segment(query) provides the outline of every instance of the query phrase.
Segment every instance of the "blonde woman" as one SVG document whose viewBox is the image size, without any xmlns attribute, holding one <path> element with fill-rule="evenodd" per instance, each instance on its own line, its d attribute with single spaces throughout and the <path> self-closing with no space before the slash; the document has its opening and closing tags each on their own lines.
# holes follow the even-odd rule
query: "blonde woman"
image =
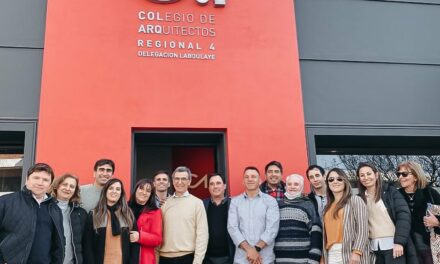
<svg viewBox="0 0 440 264">
<path fill-rule="evenodd" d="M 430 236 L 428 230 L 433 227 L 436 233 L 440 234 L 440 223 L 439 218 L 431 214 L 428 210 L 428 204 L 433 204 L 440 205 L 440 196 L 437 191 L 427 186 L 427 179 L 421 165 L 413 161 L 407 161 L 398 165 L 396 175 L 398 176 L 399 182 L 402 188 L 399 190 L 403 195 L 411 211 L 411 233 L 417 252 L 420 264 L 433 264 L 430 246 Z"/>
<path fill-rule="evenodd" d="M 65 241 L 65 254 L 63 264 L 82 264 L 83 262 L 82 244 L 83 238 L 83 232 L 84 232 L 87 213 L 84 209 L 80 207 L 79 182 L 78 178 L 76 176 L 69 174 L 65 174 L 57 179 L 56 178 L 52 185 L 52 194 L 57 200 L 57 204 L 62 211 L 63 219 L 63 225 Z"/>
</svg>

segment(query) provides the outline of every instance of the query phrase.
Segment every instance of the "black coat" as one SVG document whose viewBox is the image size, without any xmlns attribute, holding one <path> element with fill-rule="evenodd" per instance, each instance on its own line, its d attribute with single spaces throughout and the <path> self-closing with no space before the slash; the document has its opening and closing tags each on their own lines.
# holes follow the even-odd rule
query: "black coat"
<svg viewBox="0 0 440 264">
<path fill-rule="evenodd" d="M 318 202 L 315 196 L 315 193 L 312 191 L 306 196 L 310 199 L 313 204 L 315 208 L 315 210 L 318 216 L 320 215 L 319 213 Z M 322 219 L 319 220 L 322 221 Z"/>
<path fill-rule="evenodd" d="M 440 205 L 440 194 L 436 191 L 430 187 L 427 187 L 423 189 L 417 189 L 414 195 L 413 201 L 414 201 L 413 209 L 411 213 L 412 217 L 411 228 L 411 233 L 416 232 L 423 235 L 424 241 L 427 245 L 430 245 L 430 236 L 429 232 L 427 232 L 423 222 L 423 218 L 426 214 L 427 207 L 427 203 L 435 204 L 436 205 Z M 403 195 L 408 204 L 410 201 L 403 188 L 399 189 L 399 190 Z M 434 229 L 437 234 L 440 234 L 440 228 L 436 227 Z M 440 217 L 436 217 L 439 219 L 440 221 Z"/>
<path fill-rule="evenodd" d="M 104 258 L 106 238 L 106 227 L 100 227 L 95 230 L 93 226 L 93 210 L 89 212 L 86 223 L 83 242 L 83 258 L 85 264 L 104 264 Z M 121 227 L 121 242 L 122 256 L 123 264 L 129 264 L 131 260 L 130 259 L 131 254 L 130 250 L 129 227 Z M 110 221 L 110 219 L 107 220 Z"/>
<path fill-rule="evenodd" d="M 17 264 L 27 263 L 34 239 L 37 221 L 37 212 L 38 204 L 33 197 L 31 192 L 25 186 L 21 191 L 5 195 L 0 197 L 0 263 Z M 54 230 L 52 239 L 51 256 L 51 264 L 62 264 L 64 257 L 64 247 L 65 245 L 62 214 L 60 209 L 56 203 L 55 199 L 50 198 L 48 206 L 49 214 L 54 224 Z"/>
<path fill-rule="evenodd" d="M 382 189 L 382 193 L 381 197 L 387 209 L 389 215 L 395 226 L 394 244 L 401 244 L 405 248 L 404 253 L 406 257 L 408 263 L 418 263 L 416 251 L 414 244 L 410 235 L 411 225 L 411 213 L 409 209 L 408 205 L 405 200 L 401 193 L 394 187 L 384 182 Z"/>
<path fill-rule="evenodd" d="M 232 240 L 228 232 L 227 236 L 228 242 L 228 254 L 229 258 L 231 261 L 234 260 L 235 250 L 235 245 Z M 207 198 L 203 200 L 203 203 L 207 214 L 208 214 L 209 206 L 209 204 L 211 200 L 211 198 Z M 226 200 L 227 206 L 227 211 L 229 211 L 230 201 L 231 203 L 231 198 L 229 197 L 227 197 L 227 202 Z M 209 226 L 209 223 L 208 224 Z"/>
<path fill-rule="evenodd" d="M 73 248 L 75 260 L 75 264 L 83 264 L 83 248 L 82 243 L 83 239 L 83 235 L 87 218 L 87 214 L 86 210 L 80 207 L 76 204 L 69 204 L 70 212 L 70 216 Z"/>
</svg>

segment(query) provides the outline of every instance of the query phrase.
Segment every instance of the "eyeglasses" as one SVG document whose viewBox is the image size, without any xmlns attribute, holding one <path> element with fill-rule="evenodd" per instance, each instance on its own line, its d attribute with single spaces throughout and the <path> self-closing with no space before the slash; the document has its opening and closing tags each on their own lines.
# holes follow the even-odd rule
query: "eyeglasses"
<svg viewBox="0 0 440 264">
<path fill-rule="evenodd" d="M 402 177 L 406 177 L 411 174 L 413 173 L 410 172 L 396 172 L 396 175 L 398 178 L 402 176 Z"/>
<path fill-rule="evenodd" d="M 335 181 L 335 180 L 339 182 L 343 182 L 343 179 L 341 177 L 333 178 L 335 177 L 330 177 L 329 179 L 328 177 L 328 182 L 331 183 Z"/>
<path fill-rule="evenodd" d="M 181 177 L 183 178 L 176 177 L 172 179 L 174 180 L 172 181 L 177 182 L 185 182 L 189 180 L 190 179 L 186 178 Z"/>
</svg>

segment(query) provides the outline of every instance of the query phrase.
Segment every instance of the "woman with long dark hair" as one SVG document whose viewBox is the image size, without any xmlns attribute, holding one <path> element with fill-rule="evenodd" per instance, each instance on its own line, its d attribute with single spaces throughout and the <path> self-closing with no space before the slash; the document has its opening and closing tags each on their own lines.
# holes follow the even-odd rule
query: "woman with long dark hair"
<svg viewBox="0 0 440 264">
<path fill-rule="evenodd" d="M 130 263 L 130 235 L 134 222 L 134 216 L 125 199 L 125 193 L 122 181 L 112 177 L 104 186 L 97 205 L 89 214 L 86 225 L 85 240 L 85 258 L 87 264 L 126 264 Z"/>
<path fill-rule="evenodd" d="M 78 178 L 76 176 L 69 174 L 65 174 L 53 181 L 52 188 L 52 194 L 57 200 L 57 204 L 62 211 L 63 219 L 63 225 L 65 241 L 65 256 L 62 264 L 83 264 L 83 250 L 82 248 L 83 234 L 87 217 L 87 213 L 86 210 L 80 207 L 79 182 Z"/>
<path fill-rule="evenodd" d="M 433 262 L 430 244 L 430 236 L 429 229 L 434 228 L 436 233 L 440 233 L 439 225 L 440 226 L 439 219 L 430 213 L 428 209 L 428 204 L 440 205 L 440 197 L 439 193 L 427 185 L 427 179 L 421 165 L 413 161 L 407 161 L 398 165 L 396 174 L 398 177 L 401 188 L 399 190 L 404 197 L 408 205 L 411 212 L 411 233 L 416 249 L 420 264 L 432 264 Z"/>
<path fill-rule="evenodd" d="M 376 257 L 376 264 L 394 264 L 417 263 L 417 259 L 414 246 L 410 237 L 411 221 L 411 214 L 407 204 L 404 198 L 396 188 L 387 183 L 382 183 L 382 179 L 377 169 L 373 164 L 363 162 L 359 164 L 356 172 L 359 179 L 358 185 L 359 189 L 359 195 L 367 205 L 369 230 L 370 246 Z"/>
<path fill-rule="evenodd" d="M 132 231 L 133 238 L 131 241 L 133 244 L 132 255 L 132 263 L 149 264 L 156 264 L 155 248 L 161 244 L 162 240 L 162 216 L 160 211 L 157 206 L 154 194 L 155 194 L 155 189 L 153 183 L 147 179 L 141 179 L 136 184 L 133 192 L 130 198 L 129 205 L 133 212 L 137 223 L 137 231 Z"/>
<path fill-rule="evenodd" d="M 373 263 L 368 245 L 368 220 L 367 209 L 365 204 L 360 197 L 352 195 L 352 189 L 347 176 L 343 170 L 335 168 L 329 171 L 326 179 L 328 203 L 325 208 L 323 220 L 324 232 L 324 261 L 328 264 L 369 264 Z"/>
</svg>

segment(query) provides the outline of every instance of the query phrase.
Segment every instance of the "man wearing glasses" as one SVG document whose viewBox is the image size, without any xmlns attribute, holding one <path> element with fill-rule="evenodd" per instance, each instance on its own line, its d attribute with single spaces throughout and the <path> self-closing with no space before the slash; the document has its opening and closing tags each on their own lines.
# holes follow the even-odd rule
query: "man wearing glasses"
<svg viewBox="0 0 440 264">
<path fill-rule="evenodd" d="M 189 168 L 182 166 L 176 168 L 172 174 L 172 180 L 175 192 L 162 207 L 163 229 L 163 244 L 159 251 L 160 255 L 159 264 L 202 264 L 207 249 L 208 241 L 208 226 L 206 212 L 202 201 L 187 192 L 191 182 L 191 172 Z"/>
</svg>

